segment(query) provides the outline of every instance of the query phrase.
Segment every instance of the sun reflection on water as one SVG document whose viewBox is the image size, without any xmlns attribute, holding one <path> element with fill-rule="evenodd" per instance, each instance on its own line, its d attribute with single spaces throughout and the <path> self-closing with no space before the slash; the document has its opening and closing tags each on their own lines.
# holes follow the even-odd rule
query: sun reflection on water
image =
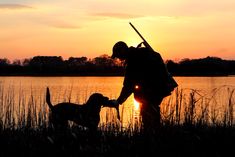
<svg viewBox="0 0 235 157">
<path fill-rule="evenodd" d="M 134 99 L 134 108 L 135 112 L 137 109 L 138 111 L 140 107 L 140 103 Z"/>
</svg>

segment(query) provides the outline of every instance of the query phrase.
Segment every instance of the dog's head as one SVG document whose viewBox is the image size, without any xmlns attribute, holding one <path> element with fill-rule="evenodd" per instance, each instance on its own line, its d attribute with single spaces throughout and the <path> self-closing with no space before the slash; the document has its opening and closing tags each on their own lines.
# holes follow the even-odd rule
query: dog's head
<svg viewBox="0 0 235 157">
<path fill-rule="evenodd" d="M 95 93 L 91 95 L 88 100 L 86 104 L 99 106 L 100 107 L 103 105 L 105 105 L 109 103 L 109 98 L 102 95 L 103 94 L 97 93 Z"/>
</svg>

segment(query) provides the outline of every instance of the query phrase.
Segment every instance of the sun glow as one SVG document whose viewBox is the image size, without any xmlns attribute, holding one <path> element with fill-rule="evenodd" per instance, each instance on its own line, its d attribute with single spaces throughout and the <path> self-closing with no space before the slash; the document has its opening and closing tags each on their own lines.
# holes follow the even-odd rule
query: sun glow
<svg viewBox="0 0 235 157">
<path fill-rule="evenodd" d="M 140 104 L 139 102 L 134 99 L 134 108 L 135 110 L 139 110 Z"/>
<path fill-rule="evenodd" d="M 142 42 L 141 38 L 140 40 L 138 36 L 134 37 L 131 36 L 127 38 L 126 42 L 128 46 L 129 47 L 133 46 L 134 47 L 138 47 L 136 46 Z"/>
</svg>

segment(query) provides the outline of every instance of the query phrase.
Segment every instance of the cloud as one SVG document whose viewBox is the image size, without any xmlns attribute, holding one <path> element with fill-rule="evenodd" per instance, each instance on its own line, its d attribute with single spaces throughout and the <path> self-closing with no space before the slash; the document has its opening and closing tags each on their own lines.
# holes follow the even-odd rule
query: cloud
<svg viewBox="0 0 235 157">
<path fill-rule="evenodd" d="M 106 12 L 103 12 L 99 13 L 93 13 L 89 15 L 100 17 L 109 18 L 109 17 L 123 19 L 138 18 L 143 17 L 145 16 L 132 14 L 120 13 L 116 13 Z"/>
<path fill-rule="evenodd" d="M 50 27 L 51 27 L 62 29 L 81 29 L 82 27 L 82 26 L 74 22 L 63 20 L 58 18 L 56 19 L 48 18 L 44 17 L 44 18 L 39 19 L 41 18 L 37 19 L 42 22 L 39 22 Z"/>
<path fill-rule="evenodd" d="M 49 23 L 48 25 L 52 27 L 63 29 L 78 29 L 83 28 L 81 26 L 73 24 L 71 24 L 64 22 L 55 22 L 53 23 Z"/>
<path fill-rule="evenodd" d="M 15 10 L 20 9 L 33 9 L 33 7 L 25 5 L 19 4 L 0 4 L 0 9 L 17 9 Z"/>
</svg>

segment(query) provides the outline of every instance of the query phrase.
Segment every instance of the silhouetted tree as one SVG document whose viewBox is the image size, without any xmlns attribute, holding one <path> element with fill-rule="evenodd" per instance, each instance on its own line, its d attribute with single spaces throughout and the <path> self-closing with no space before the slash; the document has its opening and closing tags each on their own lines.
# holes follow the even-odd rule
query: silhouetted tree
<svg viewBox="0 0 235 157">
<path fill-rule="evenodd" d="M 98 66 L 106 67 L 109 66 L 114 66 L 114 64 L 113 60 L 110 56 L 106 55 L 102 55 L 98 57 L 96 57 L 93 59 L 93 63 Z"/>
<path fill-rule="evenodd" d="M 28 66 L 31 60 L 32 59 L 24 59 L 22 62 L 23 67 L 24 66 Z"/>
<path fill-rule="evenodd" d="M 69 65 L 74 66 L 78 66 L 85 65 L 86 64 L 88 60 L 87 57 L 80 57 L 76 58 L 74 57 L 70 57 L 67 62 Z"/>
<path fill-rule="evenodd" d="M 29 65 L 35 73 L 54 74 L 58 73 L 62 73 L 64 69 L 63 68 L 63 64 L 64 64 L 63 60 L 61 56 L 38 56 L 34 57 L 30 60 Z"/>
<path fill-rule="evenodd" d="M 124 72 L 124 63 L 117 59 L 113 59 L 107 55 L 102 55 L 89 60 L 87 57 L 71 57 L 67 60 L 63 60 L 62 56 L 36 56 L 32 58 L 21 60 L 16 59 L 12 63 L 6 58 L 0 58 L 0 75 L 114 75 L 123 76 Z M 196 76 L 194 75 L 200 76 L 223 75 L 235 75 L 235 60 L 224 60 L 220 58 L 216 57 L 211 57 L 209 56 L 205 58 L 193 59 L 185 58 L 178 62 L 174 62 L 173 60 L 167 60 L 166 65 L 170 73 L 175 76 Z"/>
<path fill-rule="evenodd" d="M 14 65 L 21 65 L 22 64 L 21 61 L 22 60 L 16 59 L 11 63 Z"/>
<path fill-rule="evenodd" d="M 228 74 L 233 75 L 235 75 L 235 61 L 233 60 L 229 60 L 227 64 Z"/>
<path fill-rule="evenodd" d="M 184 59 L 179 62 L 179 67 L 180 71 L 177 71 L 181 74 L 179 75 L 199 75 L 203 76 L 210 75 L 226 75 L 227 73 L 227 62 L 217 57 L 209 57 L 209 56 L 205 58 L 195 59 L 189 60 L 191 59 Z"/>
<path fill-rule="evenodd" d="M 10 60 L 6 59 L 8 58 L 2 58 L 4 59 L 0 59 L 0 66 L 6 66 L 10 64 Z"/>
</svg>

